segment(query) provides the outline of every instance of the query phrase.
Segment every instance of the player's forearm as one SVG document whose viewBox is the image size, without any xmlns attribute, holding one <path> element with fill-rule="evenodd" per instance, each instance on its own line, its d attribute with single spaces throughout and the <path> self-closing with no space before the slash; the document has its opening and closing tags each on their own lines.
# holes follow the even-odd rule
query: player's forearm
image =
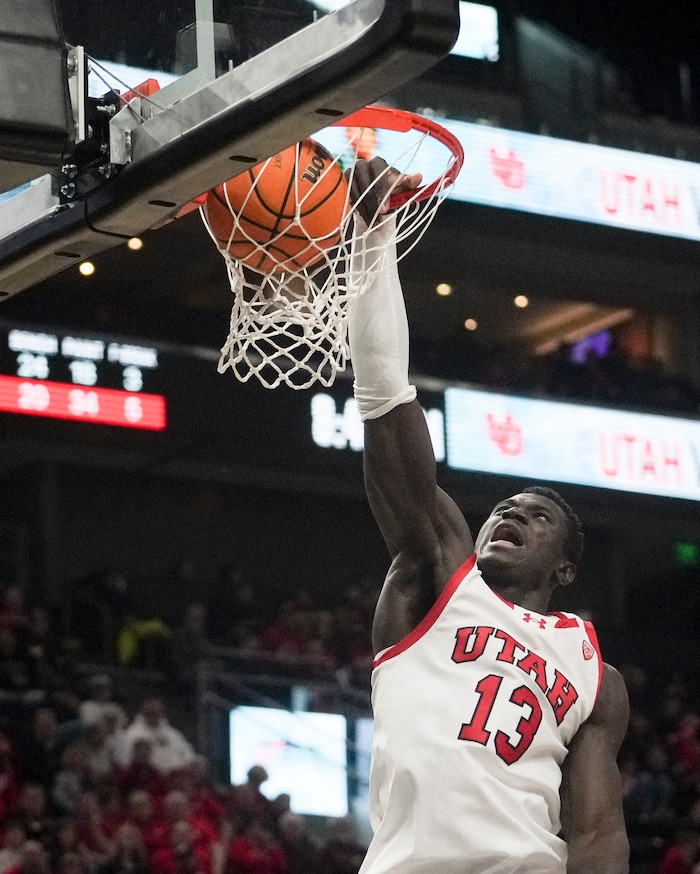
<svg viewBox="0 0 700 874">
<path fill-rule="evenodd" d="M 622 833 L 617 833 L 613 835 L 606 835 L 594 838 L 570 840 L 568 847 L 567 874 L 628 874 L 629 870 L 629 846 L 626 834 Z"/>
<path fill-rule="evenodd" d="M 385 266 L 378 271 L 372 284 L 352 305 L 349 322 L 349 334 L 352 364 L 355 378 L 354 390 L 362 420 L 380 417 L 398 405 L 415 399 L 415 390 L 408 382 L 408 326 L 403 295 L 396 265 L 395 243 L 391 241 L 394 230 L 392 218 L 385 218 L 380 228 L 371 232 L 365 242 L 361 241 L 357 252 L 353 257 L 353 271 L 364 271 L 377 268 L 374 264 L 381 250 L 385 252 Z"/>
</svg>

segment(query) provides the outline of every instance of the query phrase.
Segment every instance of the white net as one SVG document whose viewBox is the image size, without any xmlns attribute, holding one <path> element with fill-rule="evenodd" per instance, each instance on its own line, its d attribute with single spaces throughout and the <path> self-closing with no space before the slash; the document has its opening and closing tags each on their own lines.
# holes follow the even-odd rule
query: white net
<svg viewBox="0 0 700 874">
<path fill-rule="evenodd" d="M 341 167 L 349 184 L 339 231 L 328 237 L 312 237 L 304 227 L 304 196 L 295 198 L 294 216 L 284 228 L 263 243 L 256 241 L 243 208 L 236 208 L 226 197 L 231 216 L 231 232 L 227 242 L 215 237 L 203 207 L 202 218 L 225 261 L 233 297 L 229 335 L 222 349 L 218 367 L 219 373 L 230 369 L 242 383 L 254 376 L 268 389 L 284 384 L 301 390 L 316 382 L 329 387 L 350 359 L 346 325 L 353 301 L 368 288 L 389 257 L 403 258 L 418 243 L 450 189 L 449 173 L 455 154 L 442 145 L 439 171 L 427 198 L 423 188 L 401 195 L 402 205 L 395 207 L 396 197 L 391 202 L 391 215 L 396 218 L 395 247 L 385 243 L 380 247 L 368 243 L 368 228 L 387 220 L 387 209 L 397 181 L 393 168 L 404 174 L 423 171 L 417 157 L 429 139 L 432 158 L 428 167 L 435 174 L 435 139 L 421 130 L 401 133 L 403 148 L 391 154 L 391 164 L 353 204 L 349 197 L 364 129 L 356 128 L 344 146 L 334 151 L 335 158 L 323 173 L 337 173 Z M 289 234 L 304 238 L 303 247 L 293 260 L 280 253 Z M 262 177 L 271 160 L 260 166 L 253 188 Z M 256 259 L 266 267 L 264 274 L 250 268 Z M 240 256 L 240 240 L 245 241 L 246 256 Z M 364 203 L 365 221 L 358 214 Z"/>
</svg>

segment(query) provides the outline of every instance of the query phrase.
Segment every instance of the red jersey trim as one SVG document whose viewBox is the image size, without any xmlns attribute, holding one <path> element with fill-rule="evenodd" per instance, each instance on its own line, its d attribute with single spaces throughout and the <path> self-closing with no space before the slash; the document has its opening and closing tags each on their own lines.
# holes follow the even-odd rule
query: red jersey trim
<svg viewBox="0 0 700 874">
<path fill-rule="evenodd" d="M 554 611 L 545 615 L 550 616 L 555 616 L 559 618 L 554 628 L 568 628 L 579 627 L 579 620 L 575 616 L 566 614 L 560 611 Z"/>
<path fill-rule="evenodd" d="M 439 595 L 428 613 L 415 629 L 395 644 L 389 647 L 373 660 L 373 668 L 377 668 L 381 664 L 405 651 L 425 634 L 434 624 L 461 583 L 473 568 L 476 562 L 476 556 L 474 552 L 455 572 Z"/>
<path fill-rule="evenodd" d="M 488 587 L 492 594 L 496 596 L 502 603 L 514 611 L 515 609 L 515 605 L 513 602 L 509 601 L 503 597 L 500 593 L 495 590 Z"/>
<path fill-rule="evenodd" d="M 596 691 L 595 700 L 597 702 L 603 675 L 603 671 L 604 667 L 596 631 L 592 623 L 584 620 L 584 626 L 590 639 L 590 642 L 596 653 L 598 661 L 598 679 Z"/>
</svg>

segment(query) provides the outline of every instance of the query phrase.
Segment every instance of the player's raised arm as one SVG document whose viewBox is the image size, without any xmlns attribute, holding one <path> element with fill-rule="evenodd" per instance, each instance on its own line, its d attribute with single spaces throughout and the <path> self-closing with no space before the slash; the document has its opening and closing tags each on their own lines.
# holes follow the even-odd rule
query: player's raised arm
<svg viewBox="0 0 700 874">
<path fill-rule="evenodd" d="M 454 572 L 473 550 L 473 541 L 464 517 L 456 505 L 437 485 L 435 459 L 424 415 L 408 378 L 408 328 L 404 301 L 394 255 L 387 252 L 386 265 L 378 274 L 372 286 L 354 304 L 349 326 L 355 397 L 365 426 L 365 480 L 369 501 L 393 560 L 383 597 L 392 596 L 391 611 L 396 611 L 398 601 L 411 604 L 405 616 L 389 638 L 411 631 Z M 367 246 L 391 247 L 392 219 L 385 216 L 366 241 Z"/>
</svg>

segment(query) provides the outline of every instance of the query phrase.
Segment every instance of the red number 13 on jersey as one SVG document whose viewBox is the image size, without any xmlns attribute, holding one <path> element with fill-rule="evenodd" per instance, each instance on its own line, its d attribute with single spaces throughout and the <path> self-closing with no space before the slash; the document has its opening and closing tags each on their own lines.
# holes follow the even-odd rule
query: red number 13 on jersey
<svg viewBox="0 0 700 874">
<path fill-rule="evenodd" d="M 511 695 L 509 701 L 522 708 L 529 708 L 529 714 L 521 716 L 515 732 L 521 737 L 513 744 L 505 732 L 498 730 L 494 736 L 494 745 L 497 753 L 504 762 L 509 765 L 517 761 L 529 748 L 542 720 L 542 709 L 533 691 L 525 686 L 518 686 Z M 479 698 L 471 721 L 463 724 L 458 736 L 460 740 L 471 741 L 485 746 L 491 737 L 492 731 L 487 730 L 486 726 L 493 709 L 503 678 L 492 674 L 481 679 L 476 687 Z"/>
</svg>

